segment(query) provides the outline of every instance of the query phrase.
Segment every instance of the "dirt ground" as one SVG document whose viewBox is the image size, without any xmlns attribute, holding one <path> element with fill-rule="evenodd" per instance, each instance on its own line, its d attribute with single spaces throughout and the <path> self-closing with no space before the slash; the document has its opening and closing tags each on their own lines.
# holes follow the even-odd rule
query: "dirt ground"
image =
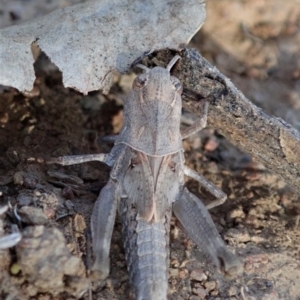
<svg viewBox="0 0 300 300">
<path fill-rule="evenodd" d="M 134 299 L 129 285 L 122 241 L 120 219 L 116 221 L 111 250 L 111 271 L 107 280 L 91 285 L 85 272 L 91 256 L 89 226 L 90 218 L 97 195 L 108 179 L 109 168 L 100 162 L 65 167 L 27 162 L 28 157 L 55 157 L 65 155 L 109 152 L 112 145 L 104 143 L 101 139 L 105 135 L 118 133 L 122 124 L 122 102 L 130 89 L 134 74 L 118 77 L 109 95 L 105 96 L 96 91 L 85 96 L 63 87 L 60 73 L 42 53 L 35 66 L 37 77 L 33 93 L 26 96 L 13 89 L 0 87 L 0 206 L 10 203 L 22 221 L 18 220 L 12 208 L 0 217 L 0 236 L 11 233 L 11 224 L 18 224 L 23 236 L 22 241 L 15 247 L 0 252 L 0 299 L 37 299 L 41 300 L 88 299 L 91 294 L 93 299 Z M 228 195 L 228 202 L 210 212 L 222 237 L 228 245 L 244 261 L 244 273 L 232 280 L 225 280 L 197 247 L 178 228 L 176 220 L 172 219 L 171 236 L 171 255 L 169 285 L 169 299 L 211 300 L 236 299 L 251 300 L 300 299 L 300 230 L 297 222 L 300 211 L 300 197 L 280 178 L 231 144 L 211 127 L 183 142 L 187 164 L 223 189 Z M 300 1 L 258 0 L 209 0 L 207 6 L 207 22 L 189 45 L 196 48 L 234 82 L 245 95 L 269 114 L 281 117 L 300 130 Z M 11 25 L 78 1 L 55 0 L 49 1 L 1 0 L 0 5 L 0 27 Z M 186 182 L 191 191 L 208 203 L 212 197 L 194 181 Z M 190 124 L 195 118 L 185 111 L 182 126 Z"/>
</svg>

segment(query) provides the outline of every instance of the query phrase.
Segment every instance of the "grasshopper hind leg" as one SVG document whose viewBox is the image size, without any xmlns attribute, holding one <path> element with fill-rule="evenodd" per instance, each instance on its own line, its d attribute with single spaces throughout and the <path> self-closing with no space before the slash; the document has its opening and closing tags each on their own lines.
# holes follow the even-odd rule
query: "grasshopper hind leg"
<svg viewBox="0 0 300 300">
<path fill-rule="evenodd" d="M 234 254 L 229 251 L 220 236 L 206 207 L 204 205 L 195 195 L 189 192 L 187 188 L 184 188 L 180 198 L 173 203 L 173 210 L 175 215 L 181 224 L 184 230 L 187 234 L 213 261 L 216 266 L 229 278 L 233 277 L 242 271 L 242 265 L 239 259 Z"/>
<path fill-rule="evenodd" d="M 95 204 L 92 215 L 91 220 L 91 227 L 93 246 L 94 262 L 91 268 L 92 273 L 92 278 L 100 280 L 104 279 L 108 276 L 109 272 L 109 254 L 112 236 L 115 220 L 117 208 L 117 183 L 110 179 L 106 186 L 102 189 L 100 194 Z"/>
</svg>

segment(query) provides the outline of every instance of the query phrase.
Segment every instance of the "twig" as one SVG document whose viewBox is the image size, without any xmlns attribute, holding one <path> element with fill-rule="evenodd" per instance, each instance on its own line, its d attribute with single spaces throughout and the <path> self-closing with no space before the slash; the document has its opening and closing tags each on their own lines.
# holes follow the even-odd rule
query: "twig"
<svg viewBox="0 0 300 300">
<path fill-rule="evenodd" d="M 268 168 L 282 177 L 291 186 L 300 193 L 300 133 L 294 128 L 283 120 L 279 118 L 269 116 L 245 97 L 232 83 L 228 78 L 221 73 L 206 60 L 195 49 L 188 49 L 182 52 L 182 58 L 173 69 L 173 74 L 179 78 L 184 84 L 183 107 L 201 117 L 201 100 L 204 99 L 208 100 L 210 104 L 208 118 L 208 124 L 212 127 L 216 129 L 230 141 L 241 149 L 260 161 Z M 155 63 L 163 65 L 174 55 L 168 51 L 160 51 L 155 59 Z"/>
</svg>

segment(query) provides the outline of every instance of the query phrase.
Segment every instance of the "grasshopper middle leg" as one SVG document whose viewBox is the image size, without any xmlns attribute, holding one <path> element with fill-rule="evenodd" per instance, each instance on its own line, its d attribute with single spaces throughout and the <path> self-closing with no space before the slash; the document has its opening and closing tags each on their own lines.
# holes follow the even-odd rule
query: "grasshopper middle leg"
<svg viewBox="0 0 300 300">
<path fill-rule="evenodd" d="M 205 206 L 208 210 L 209 209 L 213 208 L 222 204 L 226 201 L 227 197 L 227 196 L 223 191 L 216 187 L 213 183 L 209 181 L 199 174 L 186 166 L 184 166 L 184 174 L 196 180 L 197 181 L 207 189 L 211 194 L 217 198 L 216 200 Z"/>
</svg>

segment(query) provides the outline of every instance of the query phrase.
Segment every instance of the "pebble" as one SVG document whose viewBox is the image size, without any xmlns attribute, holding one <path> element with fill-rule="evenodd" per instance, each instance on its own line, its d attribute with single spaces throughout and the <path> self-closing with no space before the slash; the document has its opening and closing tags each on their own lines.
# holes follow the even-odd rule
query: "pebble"
<svg viewBox="0 0 300 300">
<path fill-rule="evenodd" d="M 207 276 L 202 269 L 196 269 L 192 270 L 192 271 L 190 275 L 190 278 L 193 280 L 199 281 L 199 282 L 207 280 Z"/>
<path fill-rule="evenodd" d="M 204 148 L 207 151 L 211 151 L 211 152 L 216 150 L 218 148 L 219 144 L 219 142 L 214 138 L 209 138 L 207 142 L 205 143 Z"/>
<path fill-rule="evenodd" d="M 34 190 L 34 196 L 39 197 L 42 195 L 40 191 L 38 190 Z"/>
<path fill-rule="evenodd" d="M 230 286 L 227 291 L 227 295 L 230 297 L 235 296 L 237 293 L 237 288 L 234 286 Z"/>
<path fill-rule="evenodd" d="M 75 198 L 72 188 L 68 186 L 67 186 L 63 188 L 62 191 L 62 196 L 66 199 L 71 200 Z"/>
<path fill-rule="evenodd" d="M 75 206 L 73 202 L 71 200 L 67 200 L 64 202 L 64 206 L 68 209 L 68 213 L 71 214 L 75 214 L 74 206 Z"/>
<path fill-rule="evenodd" d="M 190 296 L 189 300 L 202 300 L 197 296 L 193 295 L 191 296 Z"/>
<path fill-rule="evenodd" d="M 47 206 L 43 208 L 43 212 L 48 219 L 53 219 L 55 216 L 55 210 L 50 207 Z"/>
<path fill-rule="evenodd" d="M 10 271 L 12 275 L 16 275 L 20 273 L 21 269 L 20 265 L 16 263 L 15 263 L 11 266 Z"/>
<path fill-rule="evenodd" d="M 199 299 L 205 299 L 206 295 L 207 297 L 207 292 L 203 287 L 199 287 L 197 288 L 193 288 L 192 291 L 193 293 L 199 297 L 201 298 Z"/>
<path fill-rule="evenodd" d="M 170 264 L 176 268 L 179 267 L 180 264 L 179 263 L 178 259 L 172 259 Z"/>
<path fill-rule="evenodd" d="M 201 139 L 200 136 L 194 136 L 188 140 L 192 142 L 191 143 L 193 149 L 197 149 L 201 147 L 202 145 Z"/>
<path fill-rule="evenodd" d="M 18 212 L 24 222 L 29 224 L 36 225 L 43 225 L 48 223 L 48 219 L 47 218 L 43 212 L 41 208 L 34 207 L 28 206 L 24 206 L 20 208 Z"/>
<path fill-rule="evenodd" d="M 13 176 L 13 180 L 15 185 L 22 185 L 23 183 L 24 172 L 20 171 L 16 172 Z"/>
<path fill-rule="evenodd" d="M 229 240 L 234 239 L 236 242 L 243 243 L 249 242 L 251 239 L 251 238 L 247 230 L 245 229 L 242 230 L 234 228 L 230 228 L 226 233 L 224 238 L 227 240 Z"/>
<path fill-rule="evenodd" d="M 24 187 L 29 189 L 33 189 L 35 188 L 37 183 L 37 179 L 36 178 L 28 177 L 30 176 L 25 176 L 23 179 L 23 185 Z"/>
<path fill-rule="evenodd" d="M 219 169 L 217 164 L 214 162 L 209 162 L 207 165 L 207 167 L 209 171 L 209 173 L 213 174 L 217 174 L 219 173 Z"/>
<path fill-rule="evenodd" d="M 177 284 L 177 280 L 176 279 L 172 279 L 171 281 L 171 285 L 176 286 Z"/>
<path fill-rule="evenodd" d="M 208 281 L 204 283 L 204 287 L 209 291 L 211 291 L 215 289 L 216 287 L 216 282 L 214 281 Z"/>
<path fill-rule="evenodd" d="M 178 277 L 179 273 L 179 270 L 174 268 L 170 268 L 169 271 L 170 277 Z"/>
<path fill-rule="evenodd" d="M 179 278 L 184 279 L 186 276 L 188 272 L 186 269 L 183 269 L 179 271 Z"/>
<path fill-rule="evenodd" d="M 227 215 L 227 218 L 226 218 L 228 222 L 232 222 L 234 220 L 238 218 L 244 218 L 245 216 L 245 214 L 242 208 L 243 207 L 239 207 L 235 209 L 230 211 Z"/>
<path fill-rule="evenodd" d="M 216 296 L 220 293 L 219 292 L 218 290 L 214 290 L 209 294 L 212 296 Z"/>
<path fill-rule="evenodd" d="M 245 221 L 245 224 L 250 225 L 255 229 L 259 228 L 261 227 L 261 223 L 255 215 L 248 215 Z"/>
</svg>

